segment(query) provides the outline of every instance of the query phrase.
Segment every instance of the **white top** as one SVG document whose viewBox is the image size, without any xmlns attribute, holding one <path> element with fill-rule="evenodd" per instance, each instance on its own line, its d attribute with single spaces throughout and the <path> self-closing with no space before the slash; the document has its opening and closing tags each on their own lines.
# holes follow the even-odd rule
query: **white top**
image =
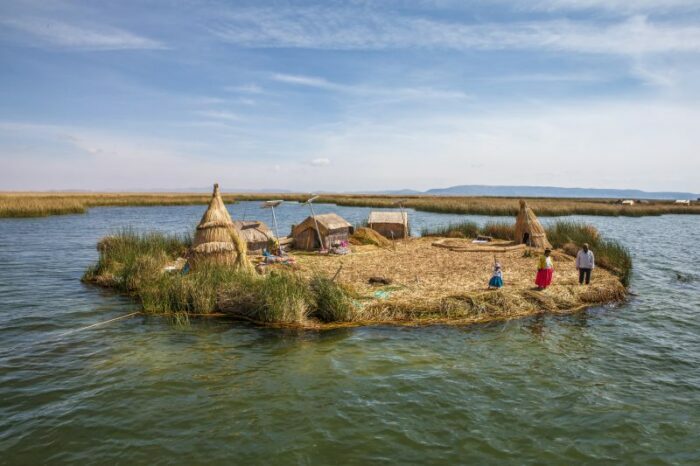
<svg viewBox="0 0 700 466">
<path fill-rule="evenodd" d="M 577 253 L 576 260 L 576 267 L 578 268 L 589 269 L 587 268 L 593 269 L 595 266 L 594 253 L 590 249 L 586 252 L 583 250 L 581 250 Z"/>
</svg>

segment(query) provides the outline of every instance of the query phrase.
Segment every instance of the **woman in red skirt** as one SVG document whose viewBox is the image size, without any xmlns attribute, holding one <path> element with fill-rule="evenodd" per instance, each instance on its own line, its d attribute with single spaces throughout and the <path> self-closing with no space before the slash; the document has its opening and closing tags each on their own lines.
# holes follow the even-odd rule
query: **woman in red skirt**
<svg viewBox="0 0 700 466">
<path fill-rule="evenodd" d="M 537 273 L 535 283 L 540 291 L 546 288 L 551 284 L 553 276 L 553 265 L 551 257 L 551 249 L 545 249 L 544 254 L 539 260 Z"/>
</svg>

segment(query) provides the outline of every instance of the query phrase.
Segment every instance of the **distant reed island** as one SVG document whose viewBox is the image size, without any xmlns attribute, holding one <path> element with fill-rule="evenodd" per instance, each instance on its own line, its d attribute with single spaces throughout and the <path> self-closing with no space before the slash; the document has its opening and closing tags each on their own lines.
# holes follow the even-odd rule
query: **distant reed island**
<svg viewBox="0 0 700 466">
<path fill-rule="evenodd" d="M 411 237 L 409 214 L 400 207 L 392 211 L 372 212 L 364 224 L 354 226 L 335 214 L 315 215 L 310 201 L 310 216 L 300 219 L 287 237 L 277 237 L 265 222 L 232 220 L 217 185 L 194 235 L 176 236 L 159 233 L 141 233 L 127 229 L 99 241 L 99 261 L 85 272 L 83 281 L 126 293 L 141 303 L 143 312 L 170 315 L 181 321 L 194 316 L 224 316 L 261 325 L 320 329 L 348 326 L 388 324 L 395 325 L 466 324 L 506 320 L 545 312 L 568 313 L 590 306 L 624 301 L 632 265 L 629 251 L 617 242 L 603 238 L 593 226 L 562 221 L 544 229 L 532 209 L 525 200 L 518 203 L 515 223 L 490 223 L 481 228 L 470 222 L 422 231 L 422 237 Z M 590 285 L 580 285 L 574 257 L 584 242 L 596 253 L 596 267 Z M 539 291 L 534 284 L 535 273 L 548 249 L 552 248 L 546 263 L 554 265 L 553 285 Z M 487 289 L 496 262 L 506 285 L 498 289 Z M 279 199 L 263 205 L 272 209 L 279 205 Z"/>
<path fill-rule="evenodd" d="M 90 207 L 113 206 L 155 206 L 208 204 L 209 196 L 205 194 L 183 193 L 27 193 L 0 193 L 0 218 L 19 217 L 37 217 L 55 215 L 85 213 Z M 398 199 L 403 201 L 403 205 L 420 211 L 471 215 L 514 216 L 518 214 L 518 197 L 495 197 L 412 195 L 404 196 L 374 195 L 324 194 L 318 198 L 318 203 L 329 203 L 344 206 L 369 207 L 392 207 Z M 537 198 L 527 198 L 529 205 L 541 216 L 591 215 L 596 216 L 631 216 L 635 217 L 671 214 L 700 214 L 700 203 L 696 200 L 593 199 Z M 295 194 L 255 194 L 246 193 L 242 194 L 221 194 L 225 202 L 266 200 L 272 197 L 281 200 L 303 202 L 312 195 L 303 193 Z"/>
</svg>

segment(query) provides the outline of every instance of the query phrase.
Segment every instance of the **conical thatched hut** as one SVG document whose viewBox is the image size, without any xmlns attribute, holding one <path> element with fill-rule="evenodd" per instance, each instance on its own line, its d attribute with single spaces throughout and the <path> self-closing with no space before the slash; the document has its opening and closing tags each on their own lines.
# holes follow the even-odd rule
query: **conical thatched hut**
<svg viewBox="0 0 700 466">
<path fill-rule="evenodd" d="M 544 229 L 531 208 L 529 208 L 524 200 L 520 200 L 520 209 L 516 220 L 515 231 L 515 238 L 516 242 L 539 248 L 551 248 L 551 245 L 547 239 L 545 230 Z"/>
<path fill-rule="evenodd" d="M 239 253 L 246 254 L 245 242 L 240 240 L 231 218 L 220 195 L 218 184 L 214 184 L 214 188 L 211 201 L 199 224 L 196 229 L 192 250 L 192 261 L 195 263 L 203 261 L 228 265 L 238 264 Z"/>
</svg>

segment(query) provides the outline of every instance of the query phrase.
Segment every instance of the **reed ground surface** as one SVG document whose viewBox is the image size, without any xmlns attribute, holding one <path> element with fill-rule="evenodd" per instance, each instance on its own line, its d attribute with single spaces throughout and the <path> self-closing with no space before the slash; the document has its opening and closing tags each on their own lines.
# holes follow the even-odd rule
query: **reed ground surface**
<svg viewBox="0 0 700 466">
<path fill-rule="evenodd" d="M 391 247 L 385 248 L 369 245 L 353 246 L 353 253 L 345 256 L 325 256 L 310 254 L 296 254 L 301 274 L 310 277 L 320 274 L 333 277 L 337 272 L 337 282 L 357 292 L 363 307 L 358 319 L 369 322 L 380 321 L 399 323 L 452 323 L 483 322 L 520 317 L 544 311 L 559 312 L 571 311 L 586 305 L 624 300 L 625 290 L 617 277 L 605 269 L 595 269 L 592 285 L 580 287 L 573 257 L 559 251 L 554 251 L 555 278 L 552 286 L 542 292 L 535 289 L 534 281 L 539 254 L 535 251 L 528 255 L 524 248 L 513 248 L 504 252 L 492 252 L 493 244 L 484 246 L 484 251 L 474 250 L 471 240 L 450 239 L 441 244 L 454 247 L 435 247 L 436 238 L 413 238 L 396 242 Z M 498 291 L 486 289 L 495 260 L 502 264 L 506 287 Z M 383 277 L 393 281 L 390 285 L 376 286 L 369 283 L 369 277 Z M 507 241 L 498 245 L 508 246 Z"/>
<path fill-rule="evenodd" d="M 207 204 L 211 198 L 210 193 L 129 193 L 5 192 L 0 194 L 0 217 L 29 217 L 83 213 L 91 207 L 106 206 L 143 206 Z M 398 200 L 403 202 L 404 206 L 418 210 L 442 213 L 505 216 L 517 216 L 519 198 L 494 197 L 426 196 L 394 196 L 331 194 L 324 194 L 316 201 L 348 206 L 381 207 L 395 207 Z M 695 202 L 688 206 L 675 204 L 671 201 L 650 201 L 630 206 L 622 206 L 609 199 L 577 199 L 531 198 L 527 201 L 539 216 L 591 215 L 612 216 L 642 216 L 672 214 L 700 214 L 700 203 Z M 312 195 L 307 193 L 259 194 L 241 193 L 221 195 L 225 202 L 278 199 L 303 202 Z"/>
</svg>

